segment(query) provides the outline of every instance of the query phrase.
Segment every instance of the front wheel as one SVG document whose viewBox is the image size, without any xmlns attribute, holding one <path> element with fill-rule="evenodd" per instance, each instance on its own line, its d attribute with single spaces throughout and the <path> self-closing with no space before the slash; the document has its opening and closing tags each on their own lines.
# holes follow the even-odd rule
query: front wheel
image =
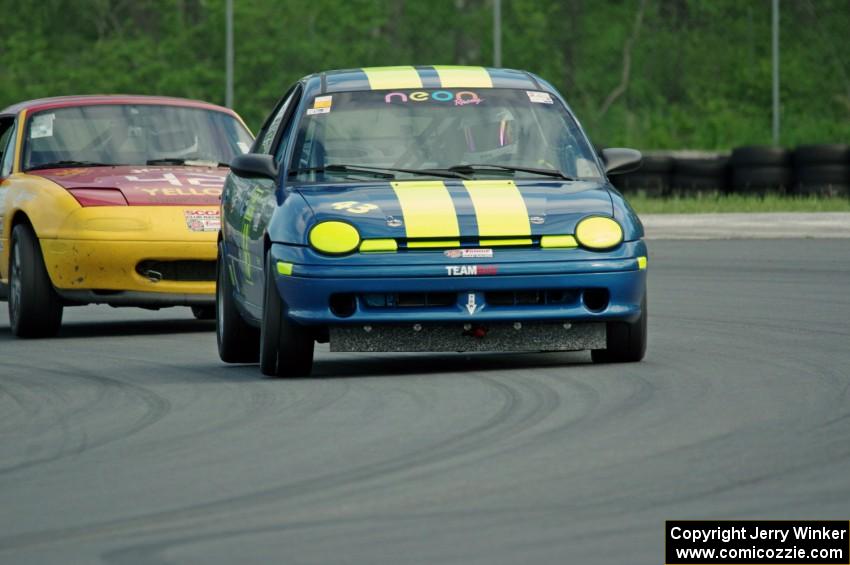
<svg viewBox="0 0 850 565">
<path fill-rule="evenodd" d="M 606 349 L 594 350 L 590 353 L 594 363 L 608 363 L 639 362 L 644 358 L 647 344 L 647 302 L 645 291 L 641 303 L 641 313 L 639 319 L 633 322 L 610 322 L 607 326 L 607 338 Z"/>
<path fill-rule="evenodd" d="M 21 224 L 14 227 L 11 236 L 10 267 L 8 306 L 11 330 L 14 335 L 25 338 L 52 337 L 57 334 L 61 325 L 63 306 L 48 276 L 37 237 L 29 226 Z"/>
<path fill-rule="evenodd" d="M 265 282 L 260 347 L 260 367 L 263 374 L 268 376 L 285 377 L 308 376 L 312 369 L 314 346 L 314 340 L 306 329 L 298 325 L 282 312 L 284 304 L 277 289 L 271 257 L 267 254 L 265 265 Z"/>
<path fill-rule="evenodd" d="M 259 331 L 245 322 L 235 304 L 233 284 L 227 268 L 223 251 L 223 244 L 219 243 L 219 250 L 217 264 L 216 304 L 215 308 L 216 332 L 218 349 L 221 360 L 227 363 L 253 363 L 257 361 L 259 356 Z"/>
</svg>

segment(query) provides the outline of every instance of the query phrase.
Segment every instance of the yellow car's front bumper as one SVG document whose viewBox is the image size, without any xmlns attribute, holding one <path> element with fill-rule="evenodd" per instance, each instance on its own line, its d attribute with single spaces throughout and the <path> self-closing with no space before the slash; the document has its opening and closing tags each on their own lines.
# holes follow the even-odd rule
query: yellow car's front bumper
<svg viewBox="0 0 850 565">
<path fill-rule="evenodd" d="M 196 222 L 195 230 L 189 227 L 190 219 L 206 214 L 214 218 L 218 208 L 138 207 L 99 207 L 83 208 L 71 213 L 55 238 L 45 238 L 40 241 L 48 274 L 55 288 L 64 296 L 75 296 L 75 291 L 93 291 L 105 297 L 124 291 L 132 296 L 158 295 L 158 303 L 168 305 L 168 295 L 174 295 L 175 304 L 194 303 L 202 295 L 212 300 L 215 292 L 215 270 L 217 230 L 200 231 Z M 76 293 L 81 301 L 90 301 L 85 293 Z M 196 300 L 187 302 L 186 296 L 192 296 Z"/>
</svg>

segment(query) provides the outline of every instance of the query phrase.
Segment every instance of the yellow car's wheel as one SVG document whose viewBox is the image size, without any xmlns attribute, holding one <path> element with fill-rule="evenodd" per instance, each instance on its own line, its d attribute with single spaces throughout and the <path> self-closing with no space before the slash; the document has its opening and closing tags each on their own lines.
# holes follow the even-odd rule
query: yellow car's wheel
<svg viewBox="0 0 850 565">
<path fill-rule="evenodd" d="M 49 337 L 56 335 L 61 325 L 63 306 L 53 287 L 46 270 L 38 240 L 32 229 L 27 224 L 19 224 L 12 230 L 10 261 L 10 276 L 8 305 L 11 330 L 14 335 L 26 338 Z"/>
</svg>

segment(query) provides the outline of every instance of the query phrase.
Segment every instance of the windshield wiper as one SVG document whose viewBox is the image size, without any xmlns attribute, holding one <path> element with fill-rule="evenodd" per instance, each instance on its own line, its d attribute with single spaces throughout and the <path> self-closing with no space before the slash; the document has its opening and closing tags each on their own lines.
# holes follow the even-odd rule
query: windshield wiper
<svg viewBox="0 0 850 565">
<path fill-rule="evenodd" d="M 565 174 L 561 170 L 508 165 L 482 164 L 466 164 L 449 167 L 447 170 L 464 174 L 473 174 L 477 172 L 485 172 L 489 169 L 491 170 L 511 172 L 524 172 L 557 178 L 571 181 L 575 181 L 576 179 Z"/>
<path fill-rule="evenodd" d="M 331 164 L 321 167 L 314 167 L 297 169 L 289 172 L 290 177 L 305 172 L 351 172 L 371 174 L 384 178 L 392 179 L 396 178 L 393 172 L 398 172 L 424 176 L 435 176 L 447 178 L 469 178 L 468 176 L 459 171 L 454 171 L 446 169 L 419 169 L 376 167 L 365 165 Z"/>
<path fill-rule="evenodd" d="M 178 165 L 201 166 L 230 167 L 229 163 L 221 162 L 213 160 L 176 158 L 161 158 L 159 159 L 151 159 L 146 161 L 146 165 Z"/>
<path fill-rule="evenodd" d="M 29 167 L 26 171 L 35 170 L 56 168 L 77 167 L 96 167 L 119 166 L 118 164 L 86 161 L 70 160 L 61 160 L 57 161 L 40 164 Z"/>
</svg>

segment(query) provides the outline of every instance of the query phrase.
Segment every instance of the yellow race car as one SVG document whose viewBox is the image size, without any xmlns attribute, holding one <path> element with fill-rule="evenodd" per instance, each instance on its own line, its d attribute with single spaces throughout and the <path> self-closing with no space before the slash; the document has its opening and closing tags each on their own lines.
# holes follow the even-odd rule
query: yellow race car
<svg viewBox="0 0 850 565">
<path fill-rule="evenodd" d="M 44 337 L 58 333 L 64 307 L 91 303 L 152 308 L 181 305 L 191 306 L 197 318 L 213 318 L 216 269 L 216 241 L 220 223 L 219 200 L 228 165 L 235 156 L 247 152 L 253 140 L 248 128 L 233 110 L 202 102 L 174 98 L 139 96 L 78 96 L 35 100 L 13 105 L 0 112 L 0 297 L 7 298 L 12 333 L 21 337 Z"/>
</svg>

